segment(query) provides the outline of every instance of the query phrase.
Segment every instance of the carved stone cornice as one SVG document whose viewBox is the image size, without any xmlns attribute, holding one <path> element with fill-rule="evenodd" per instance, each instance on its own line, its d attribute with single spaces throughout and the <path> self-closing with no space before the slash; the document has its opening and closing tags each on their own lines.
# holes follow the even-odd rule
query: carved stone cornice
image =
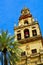
<svg viewBox="0 0 43 65">
<path fill-rule="evenodd" d="M 26 27 L 33 25 L 38 24 L 38 22 L 34 22 L 31 24 L 23 25 L 15 27 L 14 26 L 14 30 L 20 29 Z"/>
<path fill-rule="evenodd" d="M 18 42 L 23 44 L 26 43 L 32 42 L 36 40 L 42 40 L 42 36 L 40 35 L 36 35 L 38 36 L 35 36 L 23 39 L 19 40 Z"/>
</svg>

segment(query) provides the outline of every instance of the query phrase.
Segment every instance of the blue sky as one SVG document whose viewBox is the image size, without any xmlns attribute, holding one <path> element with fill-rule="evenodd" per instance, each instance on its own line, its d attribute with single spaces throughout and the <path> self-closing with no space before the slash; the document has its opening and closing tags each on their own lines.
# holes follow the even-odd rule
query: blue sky
<svg viewBox="0 0 43 65">
<path fill-rule="evenodd" d="M 42 34 L 43 36 L 43 0 L 0 0 L 0 29 L 2 29 L 7 30 L 8 28 L 9 33 L 14 34 L 14 29 L 13 31 L 14 27 L 14 24 L 18 25 L 18 20 L 21 13 L 20 13 L 22 9 L 22 8 L 26 7 L 30 9 L 30 11 L 35 19 L 36 17 L 39 23 Z"/>
</svg>

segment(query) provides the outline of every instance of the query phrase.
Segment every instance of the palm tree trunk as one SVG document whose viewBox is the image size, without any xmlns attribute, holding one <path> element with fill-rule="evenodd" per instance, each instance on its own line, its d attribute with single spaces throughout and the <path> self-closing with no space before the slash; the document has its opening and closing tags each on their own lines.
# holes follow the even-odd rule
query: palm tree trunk
<svg viewBox="0 0 43 65">
<path fill-rule="evenodd" d="M 6 53 L 4 53 L 4 65 L 8 65 L 7 62 Z"/>
<path fill-rule="evenodd" d="M 3 53 L 1 51 L 1 65 L 3 65 Z"/>
<path fill-rule="evenodd" d="M 7 55 L 6 51 L 7 53 L 7 48 L 5 48 L 3 49 L 4 59 L 4 65 L 8 65 L 7 60 L 6 53 Z"/>
<path fill-rule="evenodd" d="M 0 52 L 0 61 L 1 65 L 3 65 L 3 54 L 4 53 Z"/>
</svg>

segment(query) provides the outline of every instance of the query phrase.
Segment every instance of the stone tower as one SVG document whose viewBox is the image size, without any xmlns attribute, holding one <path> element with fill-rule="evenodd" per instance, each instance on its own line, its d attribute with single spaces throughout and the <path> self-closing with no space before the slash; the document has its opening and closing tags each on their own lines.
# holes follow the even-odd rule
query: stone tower
<svg viewBox="0 0 43 65">
<path fill-rule="evenodd" d="M 35 21 L 31 13 L 30 14 L 30 10 L 28 8 L 24 8 L 23 10 L 22 8 L 21 14 L 19 18 L 18 26 L 14 28 L 15 32 L 15 39 L 17 40 L 22 44 L 20 48 L 24 51 L 21 52 L 21 61 L 16 65 L 43 65 L 43 54 L 42 41 L 42 37 L 39 25 L 37 21 Z"/>
</svg>

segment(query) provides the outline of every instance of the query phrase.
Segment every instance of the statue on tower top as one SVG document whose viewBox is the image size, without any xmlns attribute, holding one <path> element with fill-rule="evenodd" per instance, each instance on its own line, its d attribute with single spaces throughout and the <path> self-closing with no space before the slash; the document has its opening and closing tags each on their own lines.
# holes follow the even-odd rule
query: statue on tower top
<svg viewBox="0 0 43 65">
<path fill-rule="evenodd" d="M 21 17 L 20 15 L 19 20 L 24 19 L 29 17 L 33 17 L 32 16 L 29 9 L 25 7 L 25 9 L 24 7 L 21 11 Z"/>
<path fill-rule="evenodd" d="M 30 14 L 30 13 L 29 9 L 25 7 L 25 8 L 22 9 L 21 14 L 23 15 Z"/>
</svg>

